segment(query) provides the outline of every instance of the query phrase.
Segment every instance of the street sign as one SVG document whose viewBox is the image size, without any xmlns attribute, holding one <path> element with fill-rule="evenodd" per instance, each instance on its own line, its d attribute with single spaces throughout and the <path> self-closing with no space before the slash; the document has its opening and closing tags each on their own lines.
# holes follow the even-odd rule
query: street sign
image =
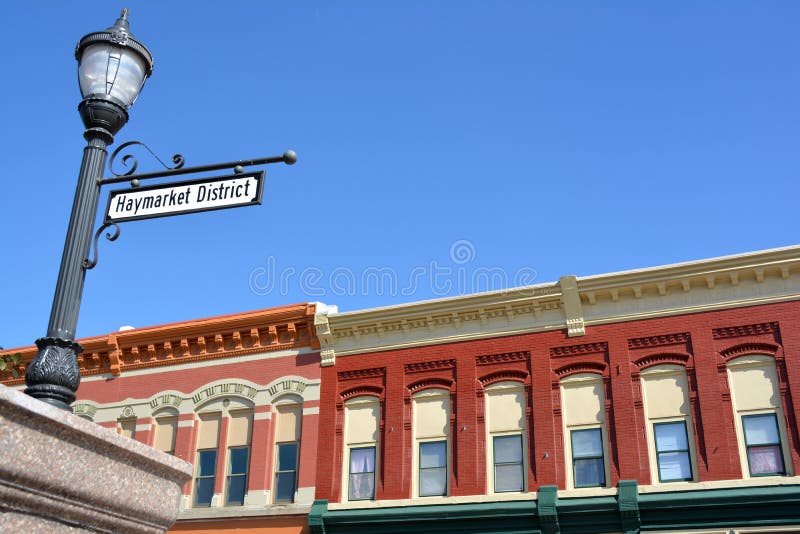
<svg viewBox="0 0 800 534">
<path fill-rule="evenodd" d="M 168 183 L 145 187 L 138 187 L 110 192 L 105 220 L 106 224 L 143 219 L 230 208 L 261 204 L 263 185 L 264 171 Z"/>
</svg>

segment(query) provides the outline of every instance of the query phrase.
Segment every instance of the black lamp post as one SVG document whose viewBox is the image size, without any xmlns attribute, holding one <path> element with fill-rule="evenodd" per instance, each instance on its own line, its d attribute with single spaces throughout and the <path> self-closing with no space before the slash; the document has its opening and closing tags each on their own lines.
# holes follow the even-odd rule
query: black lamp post
<svg viewBox="0 0 800 534">
<path fill-rule="evenodd" d="M 37 340 L 38 353 L 26 369 L 26 394 L 69 411 L 80 381 L 77 357 L 83 348 L 74 341 L 85 276 L 85 261 L 89 253 L 100 191 L 100 183 L 107 156 L 106 147 L 113 142 L 113 137 L 128 121 L 128 111 L 153 69 L 153 60 L 150 51 L 131 35 L 127 18 L 128 10 L 124 8 L 120 17 L 109 29 L 88 34 L 79 41 L 75 52 L 79 65 L 79 84 L 83 99 L 78 108 L 86 129 L 84 135 L 87 142 L 84 152 L 66 238 L 46 337 Z"/>
</svg>

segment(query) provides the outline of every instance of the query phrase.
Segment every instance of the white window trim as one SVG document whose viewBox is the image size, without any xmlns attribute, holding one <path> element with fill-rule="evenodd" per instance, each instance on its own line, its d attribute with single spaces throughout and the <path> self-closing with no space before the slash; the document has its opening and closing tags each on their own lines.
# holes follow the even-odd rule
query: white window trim
<svg viewBox="0 0 800 534">
<path fill-rule="evenodd" d="M 342 475 L 341 494 L 340 502 L 371 502 L 377 500 L 377 496 L 380 460 L 380 451 L 379 447 L 380 437 L 380 414 L 381 406 L 379 397 L 372 395 L 359 395 L 344 402 L 343 443 Z M 374 495 L 372 500 L 360 499 L 350 500 L 349 496 L 350 468 L 350 449 L 363 448 L 365 447 L 375 447 Z M 377 405 L 378 409 L 378 421 L 375 422 L 378 429 L 378 438 L 374 441 L 370 441 L 347 443 L 348 407 L 362 406 L 364 405 Z"/>
<path fill-rule="evenodd" d="M 486 433 L 485 435 L 487 456 L 486 461 L 487 471 L 486 475 L 488 494 L 506 495 L 517 493 L 507 491 L 499 492 L 495 491 L 494 436 L 509 436 L 520 435 L 522 443 L 522 474 L 523 486 L 519 493 L 528 492 L 528 467 L 529 463 L 528 456 L 527 405 L 522 405 L 523 419 L 523 428 L 491 432 L 490 399 L 491 395 L 504 392 L 514 392 L 521 391 L 523 395 L 523 401 L 526 402 L 525 388 L 523 383 L 515 381 L 502 381 L 490 385 L 485 388 L 484 404 Z"/>
<path fill-rule="evenodd" d="M 578 491 L 595 491 L 599 488 L 610 488 L 610 471 L 609 438 L 606 427 L 605 404 L 605 393 L 603 387 L 603 376 L 598 373 L 579 373 L 560 380 L 560 390 L 562 406 L 562 425 L 566 481 L 567 490 Z M 603 452 L 603 459 L 605 478 L 605 484 L 601 486 L 585 487 L 576 487 L 574 481 L 572 448 L 571 443 L 571 430 L 585 430 L 597 428 L 601 429 L 601 436 Z M 564 405 L 565 389 L 587 384 L 600 383 L 603 394 L 601 401 L 601 422 L 571 425 L 567 425 L 566 409 Z"/>
<path fill-rule="evenodd" d="M 738 409 L 736 402 L 737 395 L 734 390 L 732 373 L 739 369 L 756 369 L 771 365 L 777 374 L 777 365 L 774 357 L 770 355 L 750 354 L 733 359 L 727 362 L 726 372 L 731 395 L 731 399 L 741 470 L 742 479 L 756 479 L 761 480 L 775 478 L 782 478 L 794 476 L 793 464 L 790 451 L 782 400 L 779 389 L 779 384 L 775 384 L 779 390 L 775 392 L 778 399 L 778 406 L 767 408 L 744 410 Z M 781 441 L 781 450 L 785 474 L 779 475 L 751 476 L 742 421 L 742 416 L 775 414 L 777 421 L 779 434 Z"/>
<path fill-rule="evenodd" d="M 437 388 L 433 389 L 427 389 L 417 393 L 412 396 L 413 440 L 413 454 L 412 463 L 413 467 L 412 486 L 412 494 L 414 499 L 423 499 L 440 498 L 450 496 L 450 481 L 452 474 L 452 442 L 450 434 L 449 422 L 452 411 L 452 407 L 450 404 L 450 391 L 442 388 Z M 419 455 L 420 443 L 431 442 L 436 442 L 440 441 L 446 441 L 446 465 L 445 496 L 421 496 L 419 493 L 419 478 L 420 474 L 419 463 Z M 429 400 L 442 398 L 447 400 L 448 409 L 446 414 L 448 423 L 446 434 L 439 436 L 426 436 L 421 438 L 417 437 L 417 409 L 416 405 L 419 399 Z"/>
<path fill-rule="evenodd" d="M 695 444 L 692 414 L 661 417 L 650 417 L 648 410 L 647 389 L 644 382 L 650 378 L 674 375 L 684 375 L 688 388 L 688 374 L 683 366 L 671 364 L 664 364 L 644 369 L 640 374 L 640 385 L 643 399 L 648 455 L 651 478 L 651 485 L 670 485 L 678 483 L 689 483 L 699 481 L 697 459 L 697 453 Z M 692 473 L 692 479 L 684 481 L 672 481 L 662 482 L 660 478 L 654 430 L 654 425 L 660 423 L 678 422 L 683 421 L 686 427 Z M 688 403 L 689 391 L 686 391 Z M 691 413 L 691 404 L 689 408 Z"/>
</svg>

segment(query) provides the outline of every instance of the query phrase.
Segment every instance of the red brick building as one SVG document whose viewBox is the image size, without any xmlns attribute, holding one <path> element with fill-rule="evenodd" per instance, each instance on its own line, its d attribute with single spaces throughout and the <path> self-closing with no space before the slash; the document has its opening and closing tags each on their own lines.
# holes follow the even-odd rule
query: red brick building
<svg viewBox="0 0 800 534">
<path fill-rule="evenodd" d="M 321 342 L 322 380 L 318 455 L 315 505 L 309 519 L 313 532 L 604 532 L 667 531 L 754 532 L 769 526 L 773 531 L 796 532 L 800 527 L 800 441 L 797 422 L 800 401 L 800 250 L 796 247 L 649 269 L 582 278 L 562 277 L 558 283 L 346 313 L 317 316 L 317 333 Z"/>
<path fill-rule="evenodd" d="M 179 518 L 172 532 L 266 532 L 295 534 L 307 531 L 307 515 L 314 496 L 319 400 L 319 352 L 313 324 L 315 304 L 301 304 L 147 328 L 127 329 L 104 336 L 79 340 L 85 350 L 80 356 L 81 383 L 73 408 L 76 414 L 194 464 L 195 478 L 184 488 Z M 33 358 L 35 347 L 22 350 L 25 362 Z M 23 379 L 7 380 L 6 385 L 22 384 Z"/>
</svg>

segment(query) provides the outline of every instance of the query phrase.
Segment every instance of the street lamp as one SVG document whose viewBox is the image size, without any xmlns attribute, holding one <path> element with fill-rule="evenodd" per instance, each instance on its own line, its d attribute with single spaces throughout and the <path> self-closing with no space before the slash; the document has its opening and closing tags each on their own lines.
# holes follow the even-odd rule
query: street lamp
<svg viewBox="0 0 800 534">
<path fill-rule="evenodd" d="M 153 60 L 150 51 L 132 36 L 127 19 L 128 9 L 123 9 L 119 19 L 108 29 L 88 34 L 79 41 L 75 54 L 79 64 L 79 84 L 83 99 L 78 109 L 86 129 L 84 135 L 86 142 L 64 247 L 46 337 L 36 340 L 38 352 L 26 370 L 26 394 L 69 411 L 81 379 L 76 358 L 83 348 L 74 340 L 85 277 L 85 261 L 88 256 L 96 214 L 103 170 L 107 156 L 106 147 L 113 142 L 113 137 L 128 120 L 128 110 L 135 101 L 147 77 L 152 74 Z"/>
</svg>

